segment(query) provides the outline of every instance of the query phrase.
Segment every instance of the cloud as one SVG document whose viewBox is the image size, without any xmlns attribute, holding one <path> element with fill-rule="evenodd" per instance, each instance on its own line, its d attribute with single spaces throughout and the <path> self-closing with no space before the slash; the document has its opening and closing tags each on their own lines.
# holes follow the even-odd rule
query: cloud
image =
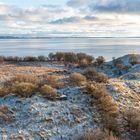
<svg viewBox="0 0 140 140">
<path fill-rule="evenodd" d="M 69 0 L 67 4 L 62 6 L 54 5 L 42 5 L 35 7 L 19 7 L 8 5 L 9 4 L 0 3 L 0 33 L 15 33 L 24 34 L 29 33 L 48 34 L 62 35 L 68 34 L 68 35 L 72 34 L 78 36 L 89 36 L 87 35 L 100 36 L 107 35 L 108 33 L 117 34 L 126 34 L 132 33 L 140 35 L 140 31 L 137 29 L 140 29 L 140 21 L 139 17 L 140 9 L 140 0 Z M 123 30 L 125 26 L 125 31 Z M 133 16 L 130 14 L 133 13 Z"/>
<path fill-rule="evenodd" d="M 92 12 L 105 12 L 112 13 L 110 12 L 122 14 L 126 13 L 131 14 L 129 13 L 139 14 L 140 12 L 140 0 L 69 0 L 67 3 L 67 5 L 74 8 L 85 7 L 90 10 L 92 10 Z"/>
<path fill-rule="evenodd" d="M 61 24 L 74 23 L 78 23 L 84 21 L 82 22 L 87 21 L 94 21 L 98 20 L 98 18 L 94 16 L 90 16 L 86 15 L 88 16 L 80 17 L 77 16 L 69 17 L 62 18 L 48 22 L 51 24 Z"/>
<path fill-rule="evenodd" d="M 88 15 L 84 17 L 85 20 L 92 21 L 98 20 L 98 18 L 94 16 L 90 16 Z"/>
<path fill-rule="evenodd" d="M 89 4 L 89 8 L 93 11 L 104 12 L 113 13 L 111 12 L 115 13 L 124 14 L 124 13 L 129 14 L 131 13 L 138 14 L 140 13 L 140 0 L 98 0 L 98 2 L 93 2 L 90 6 Z"/>
<path fill-rule="evenodd" d="M 78 17 L 67 17 L 69 18 L 64 18 L 51 21 L 50 24 L 58 24 L 71 23 L 79 22 L 81 19 Z"/>
<path fill-rule="evenodd" d="M 87 5 L 91 0 L 71 0 L 67 2 L 67 5 L 71 7 L 79 7 Z"/>
</svg>

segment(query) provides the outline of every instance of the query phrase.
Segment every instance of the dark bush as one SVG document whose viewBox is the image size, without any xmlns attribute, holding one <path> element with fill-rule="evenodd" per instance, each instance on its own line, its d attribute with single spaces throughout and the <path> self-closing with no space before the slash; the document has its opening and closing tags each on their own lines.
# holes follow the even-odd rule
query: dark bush
<svg viewBox="0 0 140 140">
<path fill-rule="evenodd" d="M 94 59 L 93 57 L 84 53 L 77 53 L 78 63 L 80 65 L 87 65 L 91 64 Z"/>
<path fill-rule="evenodd" d="M 131 134 L 132 136 L 133 134 L 133 139 L 135 140 L 139 140 L 140 138 L 140 111 L 138 109 L 134 108 L 128 108 L 130 109 L 126 109 L 124 113 L 124 117 L 126 121 L 127 125 L 128 126 L 124 126 L 129 129 L 128 130 Z"/>
<path fill-rule="evenodd" d="M 59 52 L 58 51 L 55 55 L 56 60 L 59 61 L 64 61 L 65 53 Z"/>
<path fill-rule="evenodd" d="M 94 68 L 87 68 L 84 73 L 84 74 L 88 80 L 89 80 L 101 83 L 107 83 L 108 82 L 108 78 L 105 74 L 97 72 Z"/>
<path fill-rule="evenodd" d="M 51 53 L 48 54 L 48 59 L 51 61 L 55 60 L 55 54 Z"/>
<path fill-rule="evenodd" d="M 38 55 L 38 60 L 42 62 L 45 62 L 47 59 L 45 56 L 41 55 L 39 57 Z"/>
<path fill-rule="evenodd" d="M 100 66 L 105 63 L 105 58 L 102 56 L 100 56 L 96 58 L 96 62 L 98 66 Z"/>
<path fill-rule="evenodd" d="M 30 62 L 34 61 L 38 61 L 38 58 L 37 57 L 29 56 L 25 56 L 24 59 L 24 61 L 28 61 L 26 62 L 32 61 Z"/>
<path fill-rule="evenodd" d="M 69 63 L 77 63 L 78 62 L 77 55 L 75 53 L 69 52 L 67 53 L 65 53 L 64 60 L 64 61 L 66 64 Z"/>
<path fill-rule="evenodd" d="M 135 65 L 140 63 L 139 60 L 139 56 L 135 54 L 131 54 L 129 60 L 129 62 L 131 65 Z"/>
</svg>

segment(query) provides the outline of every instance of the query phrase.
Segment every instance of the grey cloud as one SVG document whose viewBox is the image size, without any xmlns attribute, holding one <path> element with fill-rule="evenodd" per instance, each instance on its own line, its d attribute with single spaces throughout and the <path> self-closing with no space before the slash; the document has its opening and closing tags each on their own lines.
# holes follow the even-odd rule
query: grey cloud
<svg viewBox="0 0 140 140">
<path fill-rule="evenodd" d="M 68 6 L 73 7 L 80 7 L 88 4 L 91 0 L 69 0 L 67 3 Z"/>
<path fill-rule="evenodd" d="M 98 18 L 94 16 L 85 16 L 84 19 L 89 21 L 98 20 Z"/>
<path fill-rule="evenodd" d="M 73 7 L 73 8 L 86 7 L 86 9 L 88 9 L 94 12 L 94 11 L 101 12 L 105 12 L 112 13 L 110 12 L 119 13 L 132 13 L 139 14 L 140 12 L 140 0 L 69 0 L 67 3 L 67 5 Z"/>
<path fill-rule="evenodd" d="M 48 22 L 51 24 L 60 24 L 73 23 L 77 23 L 84 20 L 90 21 L 94 21 L 99 19 L 98 18 L 94 16 L 90 16 L 80 17 L 73 16 L 75 17 L 71 17 L 65 18 L 67 17 L 59 19 Z"/>
<path fill-rule="evenodd" d="M 119 13 L 133 13 L 137 14 L 140 13 L 140 0 L 109 0 L 103 1 L 105 0 L 99 0 L 99 1 L 90 5 L 89 4 L 89 8 L 93 11 L 106 12 L 112 13 L 110 12 Z"/>
<path fill-rule="evenodd" d="M 79 22 L 81 19 L 78 17 L 67 17 L 69 18 L 65 18 L 54 20 L 48 23 L 53 24 L 58 24 L 71 23 Z"/>
</svg>

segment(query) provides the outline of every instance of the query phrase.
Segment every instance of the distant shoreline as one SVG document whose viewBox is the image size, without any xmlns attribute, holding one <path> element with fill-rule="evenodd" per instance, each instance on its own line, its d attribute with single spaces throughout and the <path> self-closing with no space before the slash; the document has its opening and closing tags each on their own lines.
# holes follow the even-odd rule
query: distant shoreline
<svg viewBox="0 0 140 140">
<path fill-rule="evenodd" d="M 9 36 L 0 36 L 0 39 L 45 39 L 58 38 L 140 38 L 140 37 L 23 37 Z"/>
</svg>

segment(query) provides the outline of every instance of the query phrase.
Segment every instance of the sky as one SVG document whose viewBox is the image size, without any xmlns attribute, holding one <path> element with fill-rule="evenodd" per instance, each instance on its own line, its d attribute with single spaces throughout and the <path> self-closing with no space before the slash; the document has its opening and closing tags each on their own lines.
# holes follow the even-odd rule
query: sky
<svg viewBox="0 0 140 140">
<path fill-rule="evenodd" d="M 66 36 L 71 37 L 140 37 L 140 0 L 0 0 L 0 35 L 33 36 L 44 36 L 48 37 L 53 36 L 58 37 L 62 37 Z"/>
</svg>

